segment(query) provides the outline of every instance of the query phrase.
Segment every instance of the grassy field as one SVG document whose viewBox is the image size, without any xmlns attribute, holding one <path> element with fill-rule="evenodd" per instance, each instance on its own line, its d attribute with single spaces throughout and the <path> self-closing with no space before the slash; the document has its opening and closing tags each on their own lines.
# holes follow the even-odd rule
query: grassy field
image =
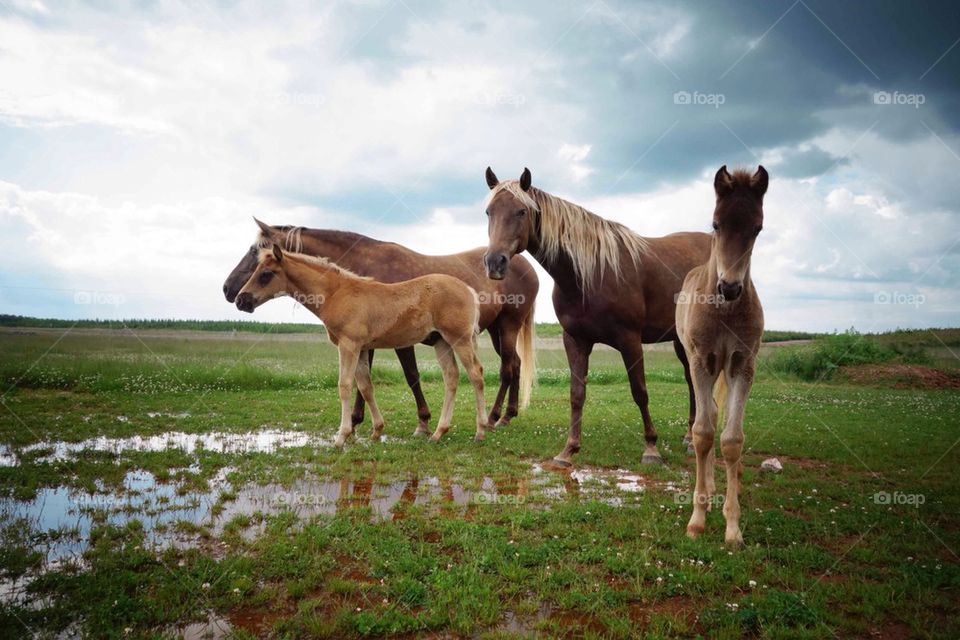
<svg viewBox="0 0 960 640">
<path fill-rule="evenodd" d="M 646 360 L 651 406 L 666 466 L 641 468 L 642 430 L 618 353 L 599 348 L 592 356 L 582 449 L 574 475 L 549 472 L 538 465 L 561 450 L 568 427 L 568 372 L 558 340 L 546 331 L 538 353 L 539 381 L 531 406 L 509 425 L 475 444 L 468 386 L 461 386 L 454 427 L 437 446 L 411 436 L 417 417 L 394 355 L 381 351 L 374 365 L 376 392 L 387 421 L 385 442 L 370 443 L 368 420 L 342 452 L 328 445 L 338 423 L 334 348 L 317 335 L 194 331 L 10 328 L 0 331 L 0 637 L 80 633 L 93 637 L 382 637 L 834 638 L 958 637 L 960 631 L 960 492 L 953 472 L 960 464 L 960 397 L 955 386 L 958 331 L 911 333 L 874 339 L 883 349 L 853 347 L 859 359 L 843 359 L 858 339 L 766 348 L 747 412 L 742 523 L 746 546 L 735 552 L 724 547 L 721 510 L 709 513 L 707 533 L 696 541 L 685 538 L 693 465 L 680 441 L 686 429 L 686 385 L 669 344 L 648 349 Z M 438 415 L 442 390 L 432 352 L 419 351 L 428 402 Z M 483 337 L 490 400 L 497 360 Z M 760 473 L 760 461 L 775 456 L 784 464 L 781 474 Z M 823 360 L 879 372 L 853 378 Z M 902 367 L 938 375 L 905 377 Z"/>
</svg>

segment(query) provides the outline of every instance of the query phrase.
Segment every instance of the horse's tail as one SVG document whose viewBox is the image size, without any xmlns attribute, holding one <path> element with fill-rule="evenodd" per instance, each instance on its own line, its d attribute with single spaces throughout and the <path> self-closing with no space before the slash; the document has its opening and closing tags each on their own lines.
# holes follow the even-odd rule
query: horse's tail
<svg viewBox="0 0 960 640">
<path fill-rule="evenodd" d="M 713 397 L 718 409 L 717 422 L 718 428 L 723 428 L 719 425 L 723 425 L 723 414 L 725 407 L 727 395 L 727 388 L 726 375 L 724 371 L 721 371 L 716 382 L 715 381 L 713 392 Z"/>
<path fill-rule="evenodd" d="M 524 409 L 529 406 L 531 393 L 536 377 L 535 334 L 535 324 L 534 317 L 535 303 L 530 306 L 529 312 L 520 328 L 517 340 L 517 351 L 521 359 L 519 392 L 520 398 L 520 407 Z"/>
</svg>

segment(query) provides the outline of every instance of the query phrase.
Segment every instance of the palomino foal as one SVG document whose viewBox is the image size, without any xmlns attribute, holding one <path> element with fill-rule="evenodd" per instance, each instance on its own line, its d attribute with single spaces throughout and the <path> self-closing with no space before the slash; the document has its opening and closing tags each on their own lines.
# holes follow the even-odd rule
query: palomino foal
<svg viewBox="0 0 960 640">
<path fill-rule="evenodd" d="M 724 166 L 716 173 L 714 185 L 716 196 L 711 254 L 707 263 L 693 269 L 686 276 L 676 309 L 676 327 L 689 361 L 696 402 L 696 416 L 692 431 L 696 460 L 696 481 L 692 514 L 686 533 L 693 538 L 704 531 L 706 512 L 715 489 L 714 472 L 714 435 L 719 413 L 717 399 L 722 407 L 726 402 L 726 423 L 721 435 L 721 449 L 726 465 L 727 487 L 723 510 L 726 522 L 725 543 L 741 545 L 739 493 L 742 470 L 743 420 L 745 403 L 754 378 L 756 356 L 759 350 L 763 331 L 763 311 L 750 276 L 750 264 L 753 247 L 763 223 L 763 198 L 768 186 L 768 174 L 762 165 L 754 175 L 738 170 L 731 175 Z"/>
<path fill-rule="evenodd" d="M 476 355 L 479 311 L 477 293 L 452 275 L 433 274 L 394 284 L 381 283 L 355 274 L 323 258 L 294 253 L 285 253 L 275 244 L 259 253 L 256 269 L 236 298 L 236 307 L 250 313 L 259 305 L 275 297 L 290 295 L 323 321 L 330 339 L 339 351 L 339 395 L 342 409 L 340 426 L 335 442 L 339 448 L 353 432 L 350 403 L 354 379 L 362 396 L 369 406 L 374 427 L 371 439 L 378 440 L 384 429 L 384 420 L 374 399 L 368 356 L 369 349 L 410 347 L 438 333 L 434 346 L 442 370 L 445 392 L 440 421 L 430 440 L 437 442 L 450 427 L 459 374 L 454 350 L 465 367 L 476 394 L 477 423 L 476 440 L 483 440 L 487 426 L 482 365 Z M 421 423 L 414 435 L 430 433 Z"/>
</svg>

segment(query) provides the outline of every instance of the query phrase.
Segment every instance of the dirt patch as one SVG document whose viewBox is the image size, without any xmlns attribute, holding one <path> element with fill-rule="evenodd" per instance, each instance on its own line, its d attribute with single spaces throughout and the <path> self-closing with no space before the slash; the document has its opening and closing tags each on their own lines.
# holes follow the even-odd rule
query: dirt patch
<svg viewBox="0 0 960 640">
<path fill-rule="evenodd" d="M 841 380 L 857 384 L 908 389 L 960 389 L 960 371 L 947 371 L 919 365 L 893 364 L 872 364 L 843 367 L 839 376 Z"/>
<path fill-rule="evenodd" d="M 686 596 L 674 596 L 648 603 L 641 602 L 630 604 L 629 609 L 630 619 L 639 625 L 647 625 L 654 616 L 664 616 L 682 620 L 692 627 L 697 621 L 699 608 L 693 598 Z"/>
</svg>

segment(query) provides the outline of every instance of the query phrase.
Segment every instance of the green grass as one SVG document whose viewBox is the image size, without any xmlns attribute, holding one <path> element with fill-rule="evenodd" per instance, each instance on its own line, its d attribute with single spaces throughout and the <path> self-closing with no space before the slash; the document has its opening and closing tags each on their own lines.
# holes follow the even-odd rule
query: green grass
<svg viewBox="0 0 960 640">
<path fill-rule="evenodd" d="M 954 471 L 960 463 L 960 399 L 955 391 L 888 389 L 804 381 L 773 367 L 784 347 L 766 348 L 747 410 L 742 526 L 747 545 L 732 554 L 722 545 L 723 519 L 718 509 L 710 513 L 705 536 L 687 540 L 688 496 L 651 488 L 640 494 L 621 494 L 611 488 L 553 499 L 532 484 L 530 465 L 559 453 L 568 432 L 568 378 L 562 348 L 539 351 L 541 378 L 531 405 L 511 426 L 474 443 L 468 387 L 461 387 L 453 428 L 438 446 L 412 437 L 415 410 L 393 354 L 381 351 L 374 365 L 377 396 L 387 421 L 387 442 L 368 444 L 369 420 L 343 451 L 304 447 L 263 454 L 97 452 L 58 462 L 43 462 L 43 451 L 21 452 L 20 467 L 0 467 L 0 491 L 26 500 L 45 487 L 66 486 L 79 491 L 116 491 L 128 470 L 145 469 L 188 490 L 202 490 L 217 473 L 228 468 L 232 489 L 221 499 L 226 507 L 241 487 L 265 482 L 293 487 L 306 476 L 377 487 L 433 477 L 474 490 L 531 483 L 523 501 L 412 504 L 392 523 L 372 519 L 372 506 L 343 504 L 334 514 L 302 519 L 291 512 L 241 514 L 220 532 L 186 523 L 177 526 L 194 544 L 158 552 L 149 547 L 145 526 L 96 524 L 83 563 L 53 568 L 29 584 L 32 605 L 0 604 L 0 637 L 23 637 L 30 631 L 51 635 L 74 626 L 90 637 L 163 637 L 214 613 L 233 622 L 235 637 L 332 638 L 447 635 L 455 637 L 727 637 L 869 638 L 873 632 L 944 638 L 960 635 L 960 503 Z M 45 441 L 181 432 L 248 431 L 268 427 L 332 436 L 340 417 L 333 376 L 337 353 L 324 339 L 307 336 L 171 336 L 150 331 L 117 335 L 0 334 L 1 443 L 17 448 Z M 686 386 L 670 345 L 646 353 L 651 409 L 667 466 L 642 468 L 643 433 L 618 354 L 599 348 L 592 357 L 579 466 L 627 469 L 689 490 L 692 464 L 680 440 L 686 429 Z M 56 535 L 0 512 L 0 572 L 7 580 L 36 571 L 40 543 Z M 442 394 L 431 349 L 419 349 L 427 398 L 436 416 Z M 786 469 L 776 477 L 760 473 L 759 462 L 779 455 Z M 497 360 L 482 336 L 488 385 L 493 383 Z M 876 495 L 923 496 L 922 505 L 877 500 Z"/>
</svg>

